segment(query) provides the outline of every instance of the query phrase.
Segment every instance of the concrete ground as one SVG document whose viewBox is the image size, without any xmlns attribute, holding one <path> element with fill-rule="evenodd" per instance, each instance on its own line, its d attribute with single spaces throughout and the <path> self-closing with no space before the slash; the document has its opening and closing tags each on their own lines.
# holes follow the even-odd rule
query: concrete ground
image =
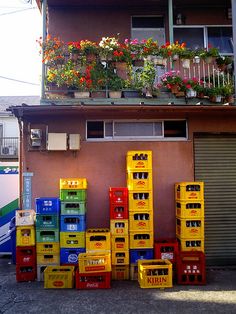
<svg viewBox="0 0 236 314">
<path fill-rule="evenodd" d="M 137 281 L 112 281 L 112 288 L 105 290 L 85 290 L 67 289 L 61 290 L 49 289 L 47 290 L 43 288 L 43 282 L 27 282 L 17 283 L 15 279 L 15 265 L 12 265 L 9 257 L 0 257 L 0 313 L 8 314 L 23 313 L 63 314 L 82 313 L 94 313 L 98 314 L 103 313 L 133 313 L 137 314 L 146 313 L 162 313 L 166 314 L 179 313 L 184 314 L 211 313 L 218 314 L 216 313 L 236 314 L 236 268 L 207 269 L 207 285 L 203 286 L 192 286 L 176 285 L 172 288 L 167 288 L 163 290 L 157 289 L 141 289 Z"/>
</svg>

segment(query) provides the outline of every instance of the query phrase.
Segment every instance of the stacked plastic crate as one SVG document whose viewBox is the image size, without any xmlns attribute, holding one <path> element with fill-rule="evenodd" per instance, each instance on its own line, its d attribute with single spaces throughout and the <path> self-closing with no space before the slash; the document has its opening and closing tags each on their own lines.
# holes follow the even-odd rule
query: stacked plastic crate
<svg viewBox="0 0 236 314">
<path fill-rule="evenodd" d="M 86 211 L 87 189 L 87 180 L 84 178 L 60 178 L 60 194 L 61 204 L 60 227 L 60 255 L 61 265 L 78 265 L 78 254 L 85 252 L 85 241 L 86 219 Z"/>
<path fill-rule="evenodd" d="M 176 214 L 176 235 L 179 242 L 181 251 L 178 256 L 177 263 L 177 282 L 180 284 L 205 284 L 205 265 L 204 242 L 204 186 L 203 182 L 181 182 L 175 184 Z"/>
<path fill-rule="evenodd" d="M 17 210 L 16 213 L 16 279 L 18 282 L 25 281 L 34 281 L 36 278 L 36 258 L 35 235 L 35 210 Z"/>
<path fill-rule="evenodd" d="M 110 215 L 111 244 L 112 250 L 112 280 L 125 280 L 129 279 L 129 249 L 128 226 L 128 189 L 125 187 L 111 187 L 109 191 Z"/>
<path fill-rule="evenodd" d="M 36 198 L 36 237 L 37 267 L 37 281 L 44 281 L 44 272 L 45 268 L 49 265 L 60 265 L 59 240 L 59 223 L 60 203 L 60 199 L 55 197 L 49 197 L 45 198 Z"/>
<path fill-rule="evenodd" d="M 129 192 L 129 227 L 130 261 L 130 276 L 131 280 L 137 280 L 138 266 L 137 264 L 139 259 L 153 259 L 154 252 L 153 247 L 154 247 L 153 238 L 154 238 L 153 231 L 153 201 L 152 166 L 152 151 L 127 151 L 127 184 Z"/>
</svg>

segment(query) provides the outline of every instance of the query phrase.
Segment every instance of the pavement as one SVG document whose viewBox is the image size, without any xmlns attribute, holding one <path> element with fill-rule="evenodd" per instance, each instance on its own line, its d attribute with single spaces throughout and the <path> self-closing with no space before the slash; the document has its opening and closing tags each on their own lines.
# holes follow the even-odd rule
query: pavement
<svg viewBox="0 0 236 314">
<path fill-rule="evenodd" d="M 0 314 L 32 313 L 55 314 L 74 314 L 89 313 L 103 314 L 121 313 L 128 314 L 159 313 L 166 314 L 179 313 L 184 314 L 213 313 L 236 314 L 236 267 L 226 268 L 211 268 L 207 269 L 207 284 L 203 286 L 174 285 L 173 288 L 159 289 L 141 289 L 137 281 L 112 281 L 112 289 L 88 290 L 64 289 L 44 289 L 43 282 L 25 282 L 17 283 L 15 277 L 15 265 L 11 264 L 11 260 L 9 256 L 0 256 Z"/>
</svg>

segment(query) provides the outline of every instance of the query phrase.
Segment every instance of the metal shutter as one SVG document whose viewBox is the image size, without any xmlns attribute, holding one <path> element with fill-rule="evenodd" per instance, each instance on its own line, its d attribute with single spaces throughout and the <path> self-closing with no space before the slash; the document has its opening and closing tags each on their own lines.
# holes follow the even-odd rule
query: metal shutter
<svg viewBox="0 0 236 314">
<path fill-rule="evenodd" d="M 207 265 L 236 265 L 236 136 L 218 136 L 210 135 L 208 136 L 196 136 L 194 139 L 195 163 L 195 181 L 205 181 L 205 249 Z"/>
</svg>

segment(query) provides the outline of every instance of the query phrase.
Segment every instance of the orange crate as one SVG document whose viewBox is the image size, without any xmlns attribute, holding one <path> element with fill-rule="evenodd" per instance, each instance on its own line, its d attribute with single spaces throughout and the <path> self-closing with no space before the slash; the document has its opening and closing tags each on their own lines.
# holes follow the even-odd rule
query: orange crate
<svg viewBox="0 0 236 314">
<path fill-rule="evenodd" d="M 112 265 L 112 280 L 129 280 L 129 265 Z"/>
<path fill-rule="evenodd" d="M 82 273 L 90 273 L 103 272 L 107 272 L 111 271 L 111 256 L 108 252 L 108 254 L 98 253 L 80 253 L 79 256 L 79 272 Z"/>
<path fill-rule="evenodd" d="M 151 190 L 145 192 L 135 191 L 129 192 L 129 210 L 136 211 L 149 211 L 153 210 L 153 194 Z"/>
<path fill-rule="evenodd" d="M 202 182 L 181 182 L 175 184 L 175 198 L 176 200 L 189 201 L 187 200 L 195 201 L 199 201 L 204 200 L 204 183 Z"/>
<path fill-rule="evenodd" d="M 125 251 L 112 251 L 112 265 L 129 265 L 129 250 Z"/>
<path fill-rule="evenodd" d="M 91 228 L 86 230 L 86 252 L 91 252 L 91 253 L 99 251 L 107 252 L 109 253 L 111 249 L 110 230 L 107 228 Z"/>
<path fill-rule="evenodd" d="M 73 266 L 47 266 L 45 270 L 44 271 L 44 288 L 48 289 L 51 288 L 57 289 L 58 288 L 74 288 L 75 267 Z"/>
<path fill-rule="evenodd" d="M 127 186 L 129 191 L 133 190 L 137 191 L 141 191 L 152 190 L 153 186 L 152 177 L 152 171 L 148 171 L 144 172 L 128 172 L 127 175 Z"/>
<path fill-rule="evenodd" d="M 60 247 L 63 248 L 85 248 L 85 232 L 60 232 Z"/>
<path fill-rule="evenodd" d="M 36 257 L 37 259 L 37 265 L 60 265 L 60 254 L 38 254 L 38 252 Z"/>
<path fill-rule="evenodd" d="M 201 201 L 177 201 L 176 204 L 176 216 L 178 216 L 181 218 L 200 218 L 204 217 L 204 202 L 203 200 Z"/>
<path fill-rule="evenodd" d="M 176 219 L 176 235 L 180 238 L 204 238 L 204 219 L 196 219 L 198 218 L 192 219 L 182 219 L 178 217 Z"/>
<path fill-rule="evenodd" d="M 58 242 L 48 242 L 38 243 L 37 241 L 36 246 L 37 255 L 38 254 L 59 254 L 60 252 L 60 243 Z"/>
<path fill-rule="evenodd" d="M 138 280 L 141 288 L 164 288 L 173 287 L 172 278 L 172 263 L 168 260 L 164 260 L 160 259 L 162 260 L 138 260 Z"/>
<path fill-rule="evenodd" d="M 16 246 L 34 246 L 35 244 L 35 227 L 33 226 L 22 226 L 20 227 L 16 227 Z"/>
<path fill-rule="evenodd" d="M 126 159 L 127 167 L 127 171 L 133 171 L 137 170 L 140 171 L 150 169 L 151 171 L 152 167 L 152 151 L 129 151 L 128 150 Z"/>
<path fill-rule="evenodd" d="M 137 211 L 130 211 L 129 214 L 129 230 L 132 231 L 149 231 L 153 232 L 153 212 L 151 211 L 135 212 Z"/>
<path fill-rule="evenodd" d="M 73 190 L 80 189 L 87 189 L 87 182 L 86 178 L 61 178 L 60 181 L 60 189 L 66 190 L 73 189 Z"/>
<path fill-rule="evenodd" d="M 195 238 L 191 239 L 181 238 L 177 237 L 177 239 L 180 245 L 180 251 L 199 251 L 204 252 L 204 238 Z"/>
<path fill-rule="evenodd" d="M 151 232 L 139 231 L 135 231 L 137 232 L 130 231 L 130 242 L 130 249 L 148 248 L 153 248 L 154 245 L 153 240 L 153 233 Z"/>
<path fill-rule="evenodd" d="M 115 251 L 120 251 L 121 249 L 121 251 L 125 250 L 123 251 L 129 250 L 129 240 L 128 235 L 126 236 L 121 236 L 117 235 L 119 236 L 112 236 L 111 238 L 111 242 L 112 250 Z"/>
<path fill-rule="evenodd" d="M 128 230 L 129 230 L 128 226 L 128 222 L 130 222 L 126 219 L 116 219 L 114 220 L 110 220 L 110 226 L 111 234 L 112 236 L 117 235 L 121 235 L 123 236 L 128 235 Z"/>
</svg>

